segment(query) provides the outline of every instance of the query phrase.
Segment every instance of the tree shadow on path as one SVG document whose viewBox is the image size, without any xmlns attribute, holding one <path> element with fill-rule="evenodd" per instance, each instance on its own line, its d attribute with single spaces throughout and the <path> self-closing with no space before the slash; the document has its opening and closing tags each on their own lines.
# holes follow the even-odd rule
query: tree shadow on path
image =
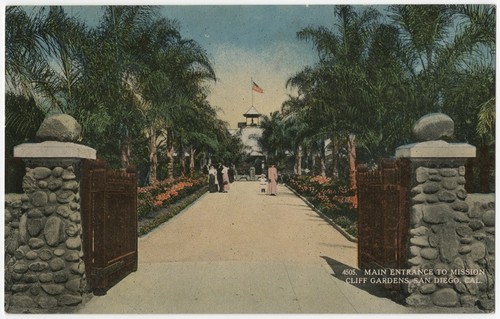
<svg viewBox="0 0 500 319">
<path fill-rule="evenodd" d="M 370 279 L 377 278 L 382 278 L 385 276 L 368 275 L 362 270 L 349 266 L 331 258 L 326 256 L 321 256 L 328 264 L 333 271 L 332 276 L 355 287 L 367 292 L 372 295 L 381 298 L 387 298 L 399 304 L 406 306 L 405 300 L 405 296 L 402 290 L 391 290 L 384 287 L 384 284 L 372 283 L 371 284 Z"/>
</svg>

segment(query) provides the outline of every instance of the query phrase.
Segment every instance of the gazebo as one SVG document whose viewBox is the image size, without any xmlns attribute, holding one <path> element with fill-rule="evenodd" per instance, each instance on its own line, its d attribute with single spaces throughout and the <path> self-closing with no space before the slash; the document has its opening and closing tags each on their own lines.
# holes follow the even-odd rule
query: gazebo
<svg viewBox="0 0 500 319">
<path fill-rule="evenodd" d="M 253 105 L 247 112 L 242 115 L 246 118 L 246 125 L 255 126 L 259 125 L 259 123 L 261 115 Z M 249 118 L 251 120 L 250 125 L 248 122 Z"/>
</svg>

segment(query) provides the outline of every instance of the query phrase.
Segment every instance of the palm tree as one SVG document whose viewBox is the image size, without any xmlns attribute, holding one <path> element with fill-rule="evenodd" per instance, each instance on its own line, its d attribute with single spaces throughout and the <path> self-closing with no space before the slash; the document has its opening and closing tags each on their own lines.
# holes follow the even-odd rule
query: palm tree
<svg viewBox="0 0 500 319">
<path fill-rule="evenodd" d="M 153 183 L 157 180 L 158 148 L 165 140 L 165 128 L 167 117 L 176 104 L 164 102 L 173 100 L 168 91 L 164 91 L 166 86 L 172 82 L 171 76 L 162 64 L 168 63 L 167 59 L 173 42 L 180 37 L 179 32 L 174 22 L 164 19 L 152 20 L 133 30 L 130 37 L 134 39 L 130 46 L 130 68 L 126 75 L 127 88 L 134 95 L 141 106 L 142 121 L 145 128 L 143 131 L 147 142 L 149 168 L 148 173 L 148 183 Z"/>
<path fill-rule="evenodd" d="M 329 66 L 320 63 L 314 67 L 307 67 L 287 80 L 286 87 L 293 87 L 298 89 L 298 95 L 297 99 L 301 101 L 300 103 L 293 103 L 287 106 L 288 101 L 283 105 L 290 113 L 300 112 L 303 119 L 308 123 L 310 132 L 307 135 L 314 148 L 321 155 L 321 161 L 326 161 L 325 154 L 325 148 L 326 140 L 330 140 L 329 146 L 332 154 L 336 154 L 331 159 L 331 175 L 338 178 L 338 164 L 337 157 L 339 145 L 338 141 L 342 134 L 334 128 L 337 128 L 338 110 L 332 104 L 331 86 L 333 82 L 331 77 L 332 73 L 328 71 Z M 291 96 L 289 101 L 293 101 Z M 326 174 L 326 172 L 321 172 L 321 174 Z M 289 107 L 294 105 L 296 107 Z"/>
<path fill-rule="evenodd" d="M 38 73 L 43 73 L 46 66 L 43 62 L 42 51 L 43 42 L 39 40 L 38 31 L 35 19 L 27 14 L 22 8 L 15 6 L 6 7 L 5 36 L 6 34 L 5 53 L 6 96 L 5 100 L 6 132 L 6 154 L 12 153 L 11 148 L 17 144 L 34 138 L 36 132 L 47 111 L 35 100 L 37 93 L 33 84 Z"/>
<path fill-rule="evenodd" d="M 163 18 L 159 18 L 147 23 L 142 27 L 131 31 L 131 36 L 134 40 L 131 46 L 131 66 L 126 76 L 129 90 L 140 100 L 144 101 L 142 110 L 143 122 L 147 129 L 150 169 L 149 168 L 150 181 L 156 180 L 157 151 L 158 147 L 164 148 L 167 159 L 167 177 L 173 177 L 174 151 L 176 145 L 182 159 L 184 152 L 183 147 L 184 136 L 188 135 L 189 124 L 186 119 L 196 119 L 197 118 L 184 116 L 197 106 L 195 100 L 205 99 L 204 90 L 204 82 L 208 80 L 215 80 L 215 73 L 205 52 L 195 41 L 183 39 L 175 22 Z"/>
<path fill-rule="evenodd" d="M 132 151 L 134 142 L 139 141 L 144 144 L 141 137 L 143 133 L 145 100 L 138 99 L 138 95 L 133 91 L 130 80 L 136 67 L 135 61 L 136 57 L 133 50 L 138 34 L 142 33 L 156 16 L 151 7 L 139 6 L 106 6 L 104 10 L 100 23 L 97 28 L 93 29 L 88 36 L 88 43 L 83 47 L 82 70 L 82 77 L 77 90 L 78 94 L 75 98 L 79 107 L 75 116 L 83 126 L 85 142 L 100 151 L 101 156 L 107 159 L 113 166 L 118 165 L 124 168 L 133 162 L 132 158 L 138 158 Z"/>
<path fill-rule="evenodd" d="M 264 115 L 260 123 L 261 127 L 263 130 L 262 136 L 259 140 L 259 143 L 263 150 L 267 155 L 268 161 L 274 161 L 279 167 L 284 167 L 286 163 L 286 158 L 285 154 L 288 152 L 289 144 L 286 140 L 287 138 L 282 114 L 278 111 L 275 111 L 268 116 Z"/>
<path fill-rule="evenodd" d="M 470 84 L 465 91 L 459 91 L 462 85 L 451 86 L 451 91 L 458 97 L 464 97 L 462 104 L 456 104 L 457 100 L 452 98 L 449 106 L 445 103 L 448 110 L 462 110 L 456 117 L 460 119 L 460 123 L 468 124 L 472 122 L 475 130 L 471 132 L 467 130 L 475 143 L 479 148 L 477 160 L 479 164 L 479 184 L 481 192 L 490 192 L 490 182 L 493 174 L 490 174 L 491 166 L 495 156 L 494 152 L 495 138 L 494 132 L 495 112 L 495 62 L 496 47 L 495 42 L 496 10 L 495 6 L 462 5 L 455 8 L 457 16 L 461 17 L 463 21 L 460 27 L 460 32 L 455 39 L 455 43 L 463 48 L 462 52 L 461 61 L 456 67 L 455 73 L 460 74 L 465 85 Z M 472 121 L 465 115 L 471 110 L 479 115 Z M 466 91 L 471 93 L 468 97 L 463 96 Z M 471 91 L 473 87 L 477 91 Z"/>
<path fill-rule="evenodd" d="M 358 140 L 358 155 L 364 162 L 377 162 L 380 158 L 392 156 L 396 147 L 411 142 L 411 124 L 414 120 L 413 102 L 414 90 L 404 62 L 401 58 L 400 47 L 399 31 L 394 25 L 381 24 L 373 31 L 371 43 L 367 51 L 365 68 L 367 85 L 365 89 L 367 98 L 364 99 L 366 107 L 369 112 L 366 121 L 371 125 L 365 125 L 363 133 Z"/>
<path fill-rule="evenodd" d="M 302 40 L 311 41 L 318 52 L 319 58 L 319 64 L 312 70 L 305 72 L 311 74 L 315 74 L 317 79 L 312 86 L 314 97 L 309 105 L 314 108 L 317 113 L 326 118 L 330 126 L 332 151 L 333 157 L 337 155 L 339 136 L 347 137 L 350 168 L 350 179 L 353 187 L 355 178 L 355 134 L 361 133 L 366 122 L 366 117 L 369 113 L 366 109 L 366 93 L 367 81 L 365 72 L 366 58 L 366 53 L 370 44 L 372 31 L 377 24 L 378 13 L 370 8 L 360 12 L 349 6 L 337 6 L 335 12 L 335 17 L 339 20 L 335 25 L 336 29 L 330 30 L 324 27 L 315 28 L 309 27 L 298 32 L 297 37 Z M 334 165 L 334 176 L 338 174 Z"/>
<path fill-rule="evenodd" d="M 200 95 L 204 96 L 205 82 L 211 80 L 215 81 L 216 77 L 210 61 L 205 51 L 195 42 L 191 40 L 184 40 L 179 36 L 173 44 L 172 51 L 167 54 L 163 63 L 159 68 L 164 72 L 163 76 L 165 81 L 159 82 L 157 81 L 149 82 L 154 89 L 151 98 L 162 112 L 166 127 L 165 131 L 167 148 L 166 152 L 167 160 L 167 176 L 173 177 L 173 168 L 174 136 L 176 135 L 182 138 L 183 127 L 176 123 L 182 123 L 186 111 L 191 108 L 196 108 L 196 101 Z M 196 125 L 192 125 L 190 129 L 195 129 Z"/>
<path fill-rule="evenodd" d="M 84 25 L 74 19 L 68 17 L 60 7 L 42 8 L 29 16 L 22 7 L 8 7 L 6 11 L 6 83 L 9 94 L 24 97 L 35 102 L 25 104 L 24 107 L 34 107 L 38 110 L 24 114 L 9 105 L 7 116 L 7 126 L 18 126 L 17 130 L 21 129 L 24 133 L 33 129 L 27 124 L 40 122 L 40 118 L 49 112 L 59 112 L 71 114 L 76 111 L 72 99 L 75 84 L 79 79 L 81 73 L 79 60 L 81 56 L 80 48 L 87 32 Z M 31 119 L 26 121 L 26 114 Z M 8 102 L 14 100 L 8 98 Z"/>
<path fill-rule="evenodd" d="M 36 74 L 34 71 L 39 71 L 43 72 L 44 67 L 42 55 L 41 53 L 43 42 L 39 40 L 38 32 L 38 28 L 34 17 L 30 17 L 21 7 L 14 6 L 6 7 L 6 18 L 5 29 L 6 41 L 5 45 L 6 87 L 6 91 L 18 95 L 23 95 L 29 98 L 36 95 L 33 84 Z"/>
<path fill-rule="evenodd" d="M 217 113 L 215 108 L 211 106 L 204 95 L 199 97 L 194 102 L 195 104 L 188 108 L 185 108 L 183 115 L 176 124 L 176 128 L 180 130 L 180 134 L 183 138 L 179 141 L 179 145 L 184 146 L 189 150 L 189 155 L 190 161 L 189 166 L 189 170 L 191 177 L 194 173 L 195 169 L 195 160 L 198 153 L 221 153 L 225 146 L 225 139 L 228 126 L 227 123 L 217 118 Z M 180 149 L 185 147 L 178 147 Z M 183 166 L 181 161 L 181 168 Z"/>
<path fill-rule="evenodd" d="M 283 122 L 285 130 L 285 136 L 291 136 L 289 138 L 292 149 L 295 154 L 295 160 L 294 171 L 296 175 L 302 175 L 302 161 L 304 149 L 311 149 L 312 139 L 310 138 L 316 134 L 315 130 L 311 129 L 311 114 L 307 112 L 307 107 L 305 106 L 306 100 L 300 97 L 295 97 L 289 96 L 288 100 L 285 100 L 282 105 Z"/>
<path fill-rule="evenodd" d="M 206 52 L 195 41 L 182 39 L 177 22 L 156 16 L 153 6 L 106 6 L 100 24 L 96 29 L 89 29 L 83 24 L 67 15 L 61 7 L 43 7 L 30 16 L 21 7 L 9 7 L 7 11 L 7 84 L 9 94 L 7 120 L 9 133 L 31 136 L 33 131 L 32 125 L 38 127 L 39 120 L 27 121 L 23 118 L 28 114 L 18 107 L 22 101 L 25 109 L 37 107 L 41 112 L 27 112 L 32 116 L 36 115 L 41 118 L 48 112 L 63 112 L 73 115 L 83 126 L 85 143 L 98 149 L 100 156 L 109 160 L 112 164 L 120 162 L 122 167 L 142 161 L 142 154 L 146 154 L 149 165 L 149 180 L 156 180 L 158 148 L 163 143 L 168 145 L 168 154 L 173 154 L 174 144 L 181 149 L 185 143 L 196 144 L 198 149 L 206 149 L 199 142 L 203 139 L 210 149 L 218 148 L 216 138 L 227 139 L 221 127 L 227 128 L 216 118 L 216 114 L 206 101 L 207 95 L 206 81 L 215 80 L 215 74 Z M 173 175 L 173 158 L 169 159 L 169 176 Z M 201 110 L 207 115 L 207 119 L 198 118 L 195 114 Z M 197 131 L 201 124 L 206 125 L 207 133 Z M 183 117 L 188 110 L 193 116 Z M 192 161 L 196 151 L 192 148 Z M 207 125 L 209 120 L 215 125 Z"/>
<path fill-rule="evenodd" d="M 416 108 L 419 112 L 418 116 L 428 113 L 442 110 L 444 101 L 442 96 L 447 88 L 448 80 L 453 77 L 457 70 L 463 69 L 464 66 L 477 59 L 478 53 L 478 44 L 486 45 L 490 51 L 494 50 L 495 36 L 494 28 L 495 24 L 495 6 L 479 6 L 463 5 L 459 6 L 437 5 L 428 6 L 398 5 L 391 6 L 392 18 L 400 32 L 400 47 L 401 59 L 405 64 L 415 86 L 420 93 L 415 100 Z"/>
<path fill-rule="evenodd" d="M 471 110 L 478 113 L 481 105 L 486 106 L 483 118 L 491 118 L 486 111 L 494 98 L 494 66 L 492 57 L 494 53 L 494 6 L 390 6 L 390 24 L 380 23 L 376 14 L 370 8 L 361 12 L 347 6 L 341 6 L 336 9 L 337 22 L 332 30 L 325 28 L 306 28 L 298 32 L 298 38 L 312 41 L 318 53 L 319 61 L 317 65 L 305 69 L 289 79 L 288 84 L 297 87 L 307 102 L 303 105 L 314 115 L 318 113 L 320 120 L 308 120 L 318 130 L 328 126 L 336 155 L 338 140 L 345 139 L 348 143 L 352 185 L 356 143 L 360 148 L 366 161 L 381 156 L 392 155 L 394 147 L 410 141 L 411 133 L 409 129 L 417 118 L 429 112 L 445 111 L 457 119 L 457 126 L 466 141 L 476 134 L 477 120 L 470 121 Z M 454 26 L 459 26 L 453 34 Z M 351 137 L 356 133 L 356 141 Z"/>
<path fill-rule="evenodd" d="M 495 99 L 495 72 L 494 61 L 495 49 L 495 7 L 490 5 L 466 5 L 442 6 L 391 6 L 394 20 L 401 31 L 402 49 L 415 90 L 416 94 L 414 112 L 420 116 L 428 112 L 441 111 L 445 112 L 455 120 L 456 134 L 461 140 L 479 144 L 479 159 L 481 163 L 482 188 L 484 192 L 488 188 L 489 156 L 488 145 L 476 132 L 478 125 L 478 118 L 471 118 L 470 114 L 479 114 L 482 106 Z M 450 34 L 450 30 L 454 30 L 454 34 Z"/>
<path fill-rule="evenodd" d="M 41 124 L 45 116 L 45 112 L 38 106 L 33 98 L 28 98 L 24 96 L 15 94 L 8 92 L 5 98 L 5 146 L 5 155 L 9 156 L 13 156 L 13 148 L 17 145 L 28 142 L 33 142 L 37 131 Z"/>
<path fill-rule="evenodd" d="M 82 74 L 82 63 L 81 65 L 82 52 L 81 48 L 87 45 L 87 29 L 85 25 L 73 18 L 68 17 L 62 7 L 49 7 L 46 17 L 41 26 L 41 35 L 44 41 L 44 57 L 50 67 L 50 75 L 46 77 L 39 82 L 40 92 L 51 103 L 51 109 L 67 114 L 74 115 L 78 107 L 74 100 L 75 91 Z M 39 13 L 44 16 L 44 9 L 42 8 Z"/>
<path fill-rule="evenodd" d="M 441 84 L 439 70 L 435 67 L 438 63 L 439 59 L 439 48 L 442 43 L 446 43 L 451 25 L 453 20 L 447 6 L 443 5 L 422 6 L 404 5 L 395 5 L 390 7 L 391 17 L 397 26 L 400 32 L 401 46 L 401 58 L 420 93 L 415 101 L 415 108 L 421 112 L 421 115 L 436 111 L 440 109 L 439 101 L 438 97 Z"/>
</svg>

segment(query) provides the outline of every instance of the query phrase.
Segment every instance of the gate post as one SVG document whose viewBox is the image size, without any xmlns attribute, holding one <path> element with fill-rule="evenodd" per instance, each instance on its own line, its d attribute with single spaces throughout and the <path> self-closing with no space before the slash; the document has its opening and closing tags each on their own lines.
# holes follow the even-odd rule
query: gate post
<svg viewBox="0 0 500 319">
<path fill-rule="evenodd" d="M 488 254 L 488 240 L 494 240 L 494 229 L 482 215 L 474 216 L 470 213 L 466 201 L 467 193 L 465 189 L 465 161 L 476 156 L 476 147 L 463 143 L 449 143 L 441 139 L 453 137 L 454 122 L 447 115 L 437 113 L 424 116 L 418 120 L 413 129 L 414 134 L 419 143 L 402 146 L 396 149 L 396 158 L 410 158 L 411 166 L 409 245 L 407 252 L 409 273 L 415 275 L 407 286 L 406 304 L 417 307 L 433 306 L 454 307 L 471 307 L 490 298 L 493 291 L 490 287 L 493 273 L 492 255 Z"/>
<path fill-rule="evenodd" d="M 14 149 L 14 156 L 23 160 L 26 165 L 26 172 L 22 182 L 24 194 L 19 195 L 23 203 L 18 215 L 7 226 L 9 230 L 6 247 L 5 274 L 5 289 L 6 311 L 16 313 L 61 312 L 64 307 L 79 305 L 87 293 L 85 266 L 83 262 L 82 231 L 80 205 L 80 183 L 81 179 L 79 168 L 81 159 L 96 159 L 96 151 L 89 147 L 75 143 L 80 139 L 81 127 L 72 116 L 62 114 L 49 117 L 44 120 L 37 133 L 37 138 L 43 142 L 17 145 Z"/>
</svg>

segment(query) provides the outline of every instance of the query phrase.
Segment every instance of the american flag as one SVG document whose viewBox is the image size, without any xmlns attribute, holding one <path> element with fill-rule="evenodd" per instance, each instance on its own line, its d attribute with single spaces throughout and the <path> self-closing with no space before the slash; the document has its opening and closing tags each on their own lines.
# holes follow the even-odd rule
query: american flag
<svg viewBox="0 0 500 319">
<path fill-rule="evenodd" d="M 264 90 L 260 87 L 253 81 L 252 82 L 252 90 L 259 93 L 264 93 Z"/>
</svg>

